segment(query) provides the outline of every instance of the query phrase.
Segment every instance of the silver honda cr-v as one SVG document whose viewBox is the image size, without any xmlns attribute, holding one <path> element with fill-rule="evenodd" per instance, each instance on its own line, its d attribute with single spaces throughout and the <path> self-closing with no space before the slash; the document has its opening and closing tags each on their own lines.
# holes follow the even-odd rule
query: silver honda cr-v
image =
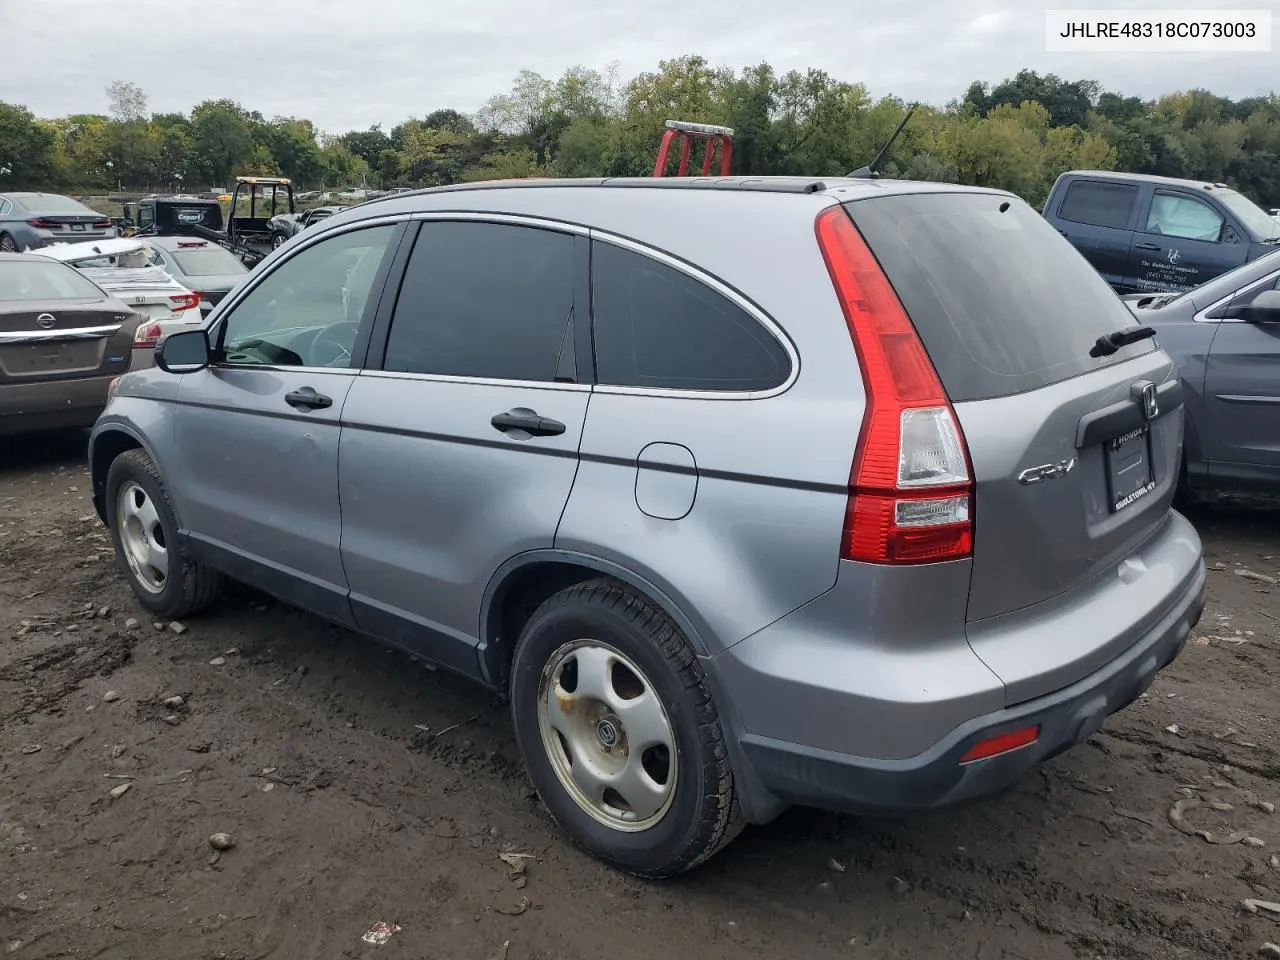
<svg viewBox="0 0 1280 960">
<path fill-rule="evenodd" d="M 173 334 L 157 348 L 157 366 L 122 377 L 90 441 L 95 500 L 138 601 L 162 617 L 186 616 L 212 603 L 227 575 L 507 693 L 527 770 L 547 809 L 575 841 L 610 864 L 647 877 L 669 876 L 706 860 L 747 822 L 764 823 L 792 802 L 857 812 L 932 808 L 996 791 L 1096 730 L 1178 654 L 1203 607 L 1204 568 L 1197 533 L 1170 505 L 1181 459 L 1182 395 L 1169 361 L 1085 260 L 1030 207 L 1007 193 L 916 182 L 780 179 L 501 182 L 412 193 L 353 207 L 283 245 L 213 313 L 208 329 Z"/>
</svg>

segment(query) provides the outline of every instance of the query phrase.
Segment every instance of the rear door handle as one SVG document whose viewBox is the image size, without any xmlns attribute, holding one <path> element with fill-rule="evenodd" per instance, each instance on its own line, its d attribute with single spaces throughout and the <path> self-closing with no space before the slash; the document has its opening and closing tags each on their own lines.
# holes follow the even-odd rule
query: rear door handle
<svg viewBox="0 0 1280 960">
<path fill-rule="evenodd" d="M 286 394 L 285 399 L 287 403 L 296 408 L 307 409 L 318 409 L 330 407 L 333 400 L 329 397 L 318 393 L 312 388 L 307 386 Z"/>
<path fill-rule="evenodd" d="M 1160 245 L 1149 243 L 1138 243 L 1134 245 L 1136 249 L 1156 251 L 1161 249 Z"/>
<path fill-rule="evenodd" d="M 491 425 L 504 434 L 509 430 L 520 430 L 536 436 L 554 436 L 563 434 L 566 429 L 565 423 L 549 418 L 540 416 L 534 411 L 522 407 L 492 416 Z"/>
</svg>

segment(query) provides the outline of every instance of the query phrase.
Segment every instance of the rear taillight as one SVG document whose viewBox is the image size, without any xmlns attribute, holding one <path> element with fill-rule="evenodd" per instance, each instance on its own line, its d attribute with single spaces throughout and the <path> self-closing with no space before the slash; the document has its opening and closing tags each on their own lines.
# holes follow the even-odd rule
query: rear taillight
<svg viewBox="0 0 1280 960">
<path fill-rule="evenodd" d="M 112 222 L 108 219 L 102 219 L 94 221 L 93 226 L 96 229 L 108 229 L 112 226 Z"/>
<path fill-rule="evenodd" d="M 944 389 L 916 331 L 870 249 L 842 207 L 835 206 L 820 214 L 816 222 L 817 240 L 839 298 L 863 376 L 867 407 L 851 471 L 841 558 L 881 564 L 917 564 L 971 557 L 973 544 L 973 486 L 965 440 Z"/>
<path fill-rule="evenodd" d="M 155 347 L 159 342 L 162 336 L 162 330 L 158 323 L 151 322 L 139 326 L 135 331 L 134 344 L 134 349 Z"/>
<path fill-rule="evenodd" d="M 191 309 L 199 308 L 201 297 L 199 293 L 185 293 L 187 294 L 176 295 L 169 298 L 173 306 L 173 310 L 178 313 Z"/>
<path fill-rule="evenodd" d="M 35 218 L 26 221 L 28 225 L 37 229 L 46 229 L 53 230 L 57 229 L 62 225 L 57 222 L 41 218 Z"/>
</svg>

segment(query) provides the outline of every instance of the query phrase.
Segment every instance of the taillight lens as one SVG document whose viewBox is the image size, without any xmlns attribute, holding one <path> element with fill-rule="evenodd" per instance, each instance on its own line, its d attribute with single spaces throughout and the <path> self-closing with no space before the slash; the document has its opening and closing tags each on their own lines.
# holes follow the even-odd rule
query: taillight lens
<svg viewBox="0 0 1280 960">
<path fill-rule="evenodd" d="M 879 265 L 842 206 L 825 210 L 816 220 L 817 239 L 843 311 L 863 377 L 868 404 L 851 471 L 841 558 L 880 564 L 915 564 L 963 558 L 973 555 L 973 488 L 966 443 L 943 387 L 915 329 Z"/>
<path fill-rule="evenodd" d="M 41 218 L 35 218 L 26 221 L 29 226 L 39 229 L 46 229 L 53 230 L 57 229 L 62 225 L 57 222 Z"/>
<path fill-rule="evenodd" d="M 198 308 L 201 300 L 201 295 L 197 293 L 188 293 L 186 294 L 176 295 L 169 298 L 173 306 L 173 310 L 178 313 L 191 309 Z"/>
<path fill-rule="evenodd" d="M 108 219 L 99 219 L 92 224 L 95 229 L 107 229 L 112 226 L 112 222 Z"/>
<path fill-rule="evenodd" d="M 147 348 L 156 346 L 162 337 L 162 330 L 158 323 L 150 322 L 139 326 L 135 331 L 134 348 Z"/>
</svg>

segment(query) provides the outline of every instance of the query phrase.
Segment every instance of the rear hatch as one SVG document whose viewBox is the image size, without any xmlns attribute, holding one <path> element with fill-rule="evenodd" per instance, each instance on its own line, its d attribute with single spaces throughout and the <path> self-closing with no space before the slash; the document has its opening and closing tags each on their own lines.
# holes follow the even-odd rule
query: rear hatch
<svg viewBox="0 0 1280 960">
<path fill-rule="evenodd" d="M 1076 250 L 1025 202 L 1000 194 L 956 191 L 880 197 L 845 204 L 898 295 L 942 381 L 967 441 L 975 484 L 973 563 L 967 618 L 970 623 L 997 618 L 1068 593 L 1112 566 L 1166 523 L 1178 471 L 1182 432 L 1180 387 L 1168 357 L 1146 338 L 1101 357 L 1089 355 L 1099 338 L 1136 325 L 1135 317 Z"/>
</svg>

